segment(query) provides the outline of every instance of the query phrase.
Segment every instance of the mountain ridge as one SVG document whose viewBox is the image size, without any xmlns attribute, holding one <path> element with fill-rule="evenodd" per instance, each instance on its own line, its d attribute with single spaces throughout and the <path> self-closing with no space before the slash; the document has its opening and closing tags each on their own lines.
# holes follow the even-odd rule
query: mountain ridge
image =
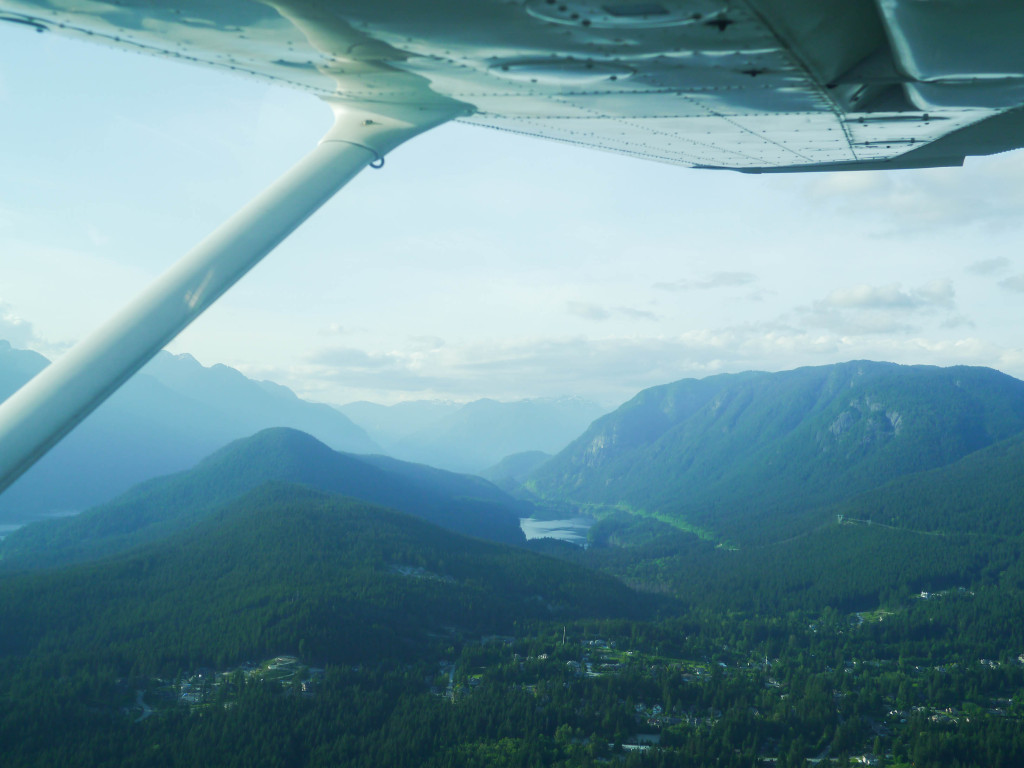
<svg viewBox="0 0 1024 768">
<path fill-rule="evenodd" d="M 328 492 L 344 494 L 376 505 L 395 508 L 458 532 L 518 545 L 525 540 L 518 521 L 525 507 L 492 485 L 478 477 L 463 477 L 428 467 L 419 467 L 385 457 L 363 457 L 334 451 L 308 434 L 286 428 L 273 428 L 234 442 L 210 455 L 191 470 L 147 481 L 112 501 L 72 517 L 37 522 L 13 532 L 0 542 L 0 568 L 7 570 L 47 567 L 98 559 L 164 538 L 197 523 L 209 515 L 210 510 L 270 481 L 297 483 Z"/>
<path fill-rule="evenodd" d="M 272 426 L 290 426 L 310 431 L 335 448 L 358 452 L 373 452 L 381 449 L 357 426 L 330 406 L 305 402 L 286 388 L 255 381 L 226 366 L 204 367 L 190 356 L 162 352 L 0 496 L 0 522 L 23 522 L 56 512 L 79 511 L 109 499 L 148 478 L 187 469 L 210 452 L 233 440 Z M 49 363 L 44 356 L 1 342 L 0 347 L 0 400 L 4 400 Z"/>
<path fill-rule="evenodd" d="M 588 431 L 532 475 L 526 486 L 541 497 L 565 503 L 617 507 L 668 518 L 715 531 L 721 536 L 748 538 L 753 518 L 768 526 L 789 514 L 827 505 L 905 475 L 942 466 L 1024 430 L 1024 383 L 991 369 L 961 366 L 948 368 L 856 361 L 777 373 L 725 374 L 700 380 L 684 380 L 643 391 L 619 409 L 595 422 Z M 783 521 L 773 535 L 788 535 Z"/>
</svg>

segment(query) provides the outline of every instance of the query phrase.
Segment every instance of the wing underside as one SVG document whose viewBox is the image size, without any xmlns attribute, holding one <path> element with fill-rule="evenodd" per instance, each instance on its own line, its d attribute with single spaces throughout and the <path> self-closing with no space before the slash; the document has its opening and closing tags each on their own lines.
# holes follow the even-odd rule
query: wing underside
<svg viewBox="0 0 1024 768">
<path fill-rule="evenodd" d="M 225 69 L 304 89 L 326 99 L 360 104 L 458 102 L 465 122 L 687 166 L 763 171 L 959 165 L 965 155 L 998 152 L 1018 146 L 1024 90 L 1024 50 L 1014 39 L 1024 26 L 1024 6 L 999 0 L 655 0 L 336 0 L 330 3 L 313 0 L 117 0 L 0 0 L 0 18 L 14 23 Z"/>
</svg>

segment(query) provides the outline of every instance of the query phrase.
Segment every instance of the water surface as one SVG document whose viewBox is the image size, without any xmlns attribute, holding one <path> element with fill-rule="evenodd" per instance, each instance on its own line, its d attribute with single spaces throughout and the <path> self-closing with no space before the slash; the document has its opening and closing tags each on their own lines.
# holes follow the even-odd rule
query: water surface
<svg viewBox="0 0 1024 768">
<path fill-rule="evenodd" d="M 588 517 L 575 517 L 567 519 L 545 520 L 530 518 L 520 518 L 520 525 L 527 539 L 550 538 L 568 542 L 580 546 L 585 546 L 587 541 L 587 534 L 589 529 L 595 521 Z"/>
</svg>

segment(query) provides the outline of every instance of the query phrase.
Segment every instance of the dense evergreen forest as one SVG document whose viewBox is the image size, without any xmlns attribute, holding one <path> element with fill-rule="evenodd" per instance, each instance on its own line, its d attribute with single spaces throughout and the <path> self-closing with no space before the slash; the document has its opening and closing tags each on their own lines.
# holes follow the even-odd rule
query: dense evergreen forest
<svg viewBox="0 0 1024 768">
<path fill-rule="evenodd" d="M 110 560 L 0 578 L 0 746 L 6 766 L 251 766 L 582 766 L 611 764 L 654 766 L 803 766 L 810 757 L 841 766 L 861 758 L 892 766 L 1016 766 L 1024 764 L 1024 563 L 1018 537 L 902 535 L 883 525 L 844 522 L 790 543 L 796 550 L 773 548 L 729 551 L 659 523 L 611 517 L 596 527 L 588 551 L 548 541 L 537 545 L 546 555 L 461 537 L 414 518 L 309 488 L 273 483 L 215 510 L 199 526 Z M 601 572 L 623 576 L 632 589 Z"/>
<path fill-rule="evenodd" d="M 829 517 L 829 507 L 904 478 L 953 465 L 996 444 L 1024 434 L 1024 383 L 992 369 L 959 366 L 946 368 L 856 361 L 775 373 L 751 372 L 685 380 L 645 390 L 614 412 L 599 419 L 569 447 L 537 469 L 525 484 L 543 500 L 588 508 L 600 515 L 603 508 L 615 508 L 684 525 L 732 546 L 777 543 L 813 530 Z M 1019 464 L 1004 464 L 1006 469 L 1019 476 Z"/>
</svg>

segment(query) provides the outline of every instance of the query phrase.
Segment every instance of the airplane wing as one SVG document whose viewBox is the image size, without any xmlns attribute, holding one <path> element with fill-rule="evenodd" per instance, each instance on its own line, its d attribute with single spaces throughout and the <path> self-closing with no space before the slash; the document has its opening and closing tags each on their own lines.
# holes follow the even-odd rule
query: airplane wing
<svg viewBox="0 0 1024 768">
<path fill-rule="evenodd" d="M 236 72 L 308 91 L 332 105 L 336 125 L 307 158 L 195 248 L 131 304 L 0 406 L 0 492 L 5 488 L 364 166 L 382 164 L 385 152 L 418 133 L 450 119 L 684 166 L 766 172 L 959 166 L 965 156 L 1003 151 L 1024 145 L 1024 45 L 1024 4 L 1001 0 L 0 0 L 0 21 Z"/>
<path fill-rule="evenodd" d="M 204 64 L 303 89 L 325 98 L 360 103 L 401 103 L 448 100 L 462 104 L 461 121 L 686 166 L 761 172 L 925 167 L 962 164 L 964 156 L 1004 151 L 1024 144 L 1024 49 L 1018 43 L 1024 27 L 1024 5 L 999 0 L 448 0 L 0 0 L 0 15 L 4 20 L 138 51 Z"/>
</svg>

